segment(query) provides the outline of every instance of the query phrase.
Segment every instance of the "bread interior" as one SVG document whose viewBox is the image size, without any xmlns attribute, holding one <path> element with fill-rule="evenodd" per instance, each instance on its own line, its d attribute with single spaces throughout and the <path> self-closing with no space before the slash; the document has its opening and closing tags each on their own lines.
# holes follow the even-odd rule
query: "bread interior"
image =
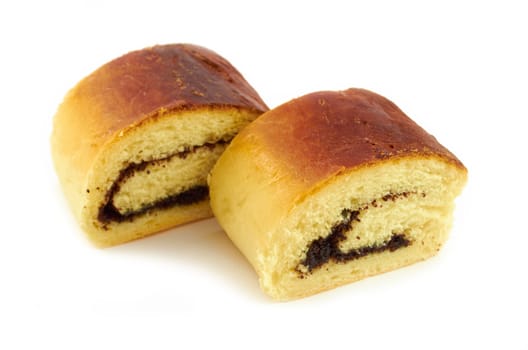
<svg viewBox="0 0 528 350">
<path fill-rule="evenodd" d="M 267 247 L 259 253 L 261 263 L 258 269 L 263 289 L 276 298 L 284 300 L 301 297 L 426 259 L 438 251 L 447 238 L 451 224 L 455 198 L 464 186 L 466 176 L 465 171 L 442 159 L 434 158 L 415 158 L 411 157 L 384 161 L 373 165 L 368 165 L 340 175 L 320 186 L 300 200 L 282 224 L 270 236 Z"/>
<path fill-rule="evenodd" d="M 229 142 L 240 130 L 258 115 L 258 113 L 232 108 L 208 109 L 202 109 L 163 113 L 117 134 L 109 146 L 99 156 L 90 176 L 86 188 L 85 224 L 98 232 L 95 240 L 104 245 L 109 245 L 143 236 L 145 231 L 154 232 L 188 221 L 194 220 L 212 215 L 208 202 L 208 191 L 206 179 L 210 170 Z"/>
</svg>

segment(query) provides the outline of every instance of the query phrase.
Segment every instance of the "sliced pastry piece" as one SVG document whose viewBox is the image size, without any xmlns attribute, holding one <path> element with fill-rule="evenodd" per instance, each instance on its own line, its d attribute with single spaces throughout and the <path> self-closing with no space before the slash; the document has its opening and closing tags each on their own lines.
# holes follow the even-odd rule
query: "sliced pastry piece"
<svg viewBox="0 0 528 350">
<path fill-rule="evenodd" d="M 215 53 L 202 47 L 186 44 L 176 44 L 151 47 L 129 53 L 104 65 L 78 83 L 66 96 L 55 115 L 51 140 L 53 160 L 60 182 L 75 214 L 82 227 L 97 245 L 110 246 L 145 236 L 176 225 L 211 216 L 206 177 L 216 160 L 234 136 L 251 121 L 268 109 L 258 94 L 229 62 Z"/>
<path fill-rule="evenodd" d="M 467 172 L 464 166 L 455 156 L 387 99 L 368 90 L 351 89 L 337 92 L 316 92 L 288 102 L 262 115 L 235 138 L 217 162 L 209 178 L 212 210 L 227 234 L 255 268 L 264 291 L 280 301 L 303 297 L 347 283 L 414 263 L 433 256 L 446 240 L 451 225 L 455 198 L 461 191 L 466 181 Z"/>
</svg>

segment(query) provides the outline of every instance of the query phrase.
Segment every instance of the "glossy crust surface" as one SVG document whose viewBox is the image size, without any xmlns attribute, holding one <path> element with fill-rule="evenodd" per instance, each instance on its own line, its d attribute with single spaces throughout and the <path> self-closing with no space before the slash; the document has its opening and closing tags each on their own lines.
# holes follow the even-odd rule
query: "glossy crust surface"
<svg viewBox="0 0 528 350">
<path fill-rule="evenodd" d="M 74 166 L 86 169 L 99 148 L 119 132 L 162 114 L 179 110 L 211 107 L 220 108 L 234 107 L 262 112 L 268 109 L 257 93 L 234 67 L 226 60 L 212 51 L 199 46 L 187 44 L 168 44 L 131 52 L 107 63 L 82 80 L 68 93 L 55 118 L 53 137 L 73 152 L 78 151 L 78 161 Z"/>
<path fill-rule="evenodd" d="M 98 110 L 99 128 L 108 134 L 151 117 L 161 110 L 170 111 L 208 106 L 232 106 L 263 111 L 268 109 L 254 90 L 231 64 L 215 53 L 205 48 L 188 44 L 175 44 L 173 45 L 157 46 L 129 53 L 106 64 L 82 81 L 70 96 L 89 97 Z"/>
<path fill-rule="evenodd" d="M 462 164 L 452 153 L 412 120 L 393 103 L 381 95 L 362 89 L 349 89 L 344 91 L 325 91 L 312 93 L 284 104 L 268 112 L 257 119 L 243 135 L 258 134 L 258 138 L 277 161 L 287 168 L 289 173 L 293 174 L 307 184 L 312 184 L 340 171 L 377 162 L 383 159 L 406 156 L 440 157 L 462 168 Z"/>
</svg>

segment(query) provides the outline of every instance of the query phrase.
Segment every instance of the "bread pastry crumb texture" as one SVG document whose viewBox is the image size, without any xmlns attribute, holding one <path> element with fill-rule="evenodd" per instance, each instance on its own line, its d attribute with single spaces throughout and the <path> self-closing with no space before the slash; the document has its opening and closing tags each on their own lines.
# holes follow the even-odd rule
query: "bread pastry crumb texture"
<svg viewBox="0 0 528 350">
<path fill-rule="evenodd" d="M 52 151 L 56 169 L 67 197 L 82 226 L 97 245 L 105 246 L 113 245 L 141 237 L 179 224 L 211 216 L 208 198 L 207 174 L 232 138 L 244 127 L 268 108 L 237 70 L 225 59 L 205 48 L 187 44 L 157 46 L 131 52 L 104 65 L 84 79 L 67 94 L 55 117 L 52 138 Z"/>
<path fill-rule="evenodd" d="M 337 92 L 318 92 L 295 99 L 262 115 L 235 138 L 215 165 L 210 178 L 211 200 L 213 211 L 226 232 L 256 269 L 263 290 L 276 299 L 287 300 L 302 297 L 422 260 L 434 255 L 446 240 L 451 224 L 455 198 L 461 191 L 466 181 L 467 170 L 455 156 L 387 99 L 368 90 L 351 89 Z"/>
</svg>

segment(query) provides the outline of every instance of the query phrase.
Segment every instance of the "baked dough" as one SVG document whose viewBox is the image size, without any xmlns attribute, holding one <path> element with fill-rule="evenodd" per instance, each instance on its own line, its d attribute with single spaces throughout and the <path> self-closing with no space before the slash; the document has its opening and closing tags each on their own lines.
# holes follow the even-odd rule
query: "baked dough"
<svg viewBox="0 0 528 350">
<path fill-rule="evenodd" d="M 60 182 L 78 220 L 93 242 L 100 246 L 110 246 L 145 236 L 176 225 L 211 216 L 208 200 L 207 175 L 220 154 L 233 137 L 245 126 L 268 108 L 255 91 L 230 63 L 215 53 L 202 47 L 186 44 L 172 44 L 152 47 L 129 53 L 104 65 L 78 83 L 66 96 L 55 115 L 51 140 L 53 160 Z"/>
<path fill-rule="evenodd" d="M 236 136 L 215 165 L 209 178 L 211 205 L 215 215 L 227 234 L 257 271 L 262 289 L 275 299 L 286 300 L 303 297 L 347 283 L 404 266 L 433 256 L 446 240 L 451 225 L 455 198 L 461 191 L 466 181 L 467 171 L 462 163 L 433 137 L 409 118 L 394 104 L 380 95 L 360 88 L 336 92 L 316 92 L 288 102 L 262 115 Z"/>
</svg>

